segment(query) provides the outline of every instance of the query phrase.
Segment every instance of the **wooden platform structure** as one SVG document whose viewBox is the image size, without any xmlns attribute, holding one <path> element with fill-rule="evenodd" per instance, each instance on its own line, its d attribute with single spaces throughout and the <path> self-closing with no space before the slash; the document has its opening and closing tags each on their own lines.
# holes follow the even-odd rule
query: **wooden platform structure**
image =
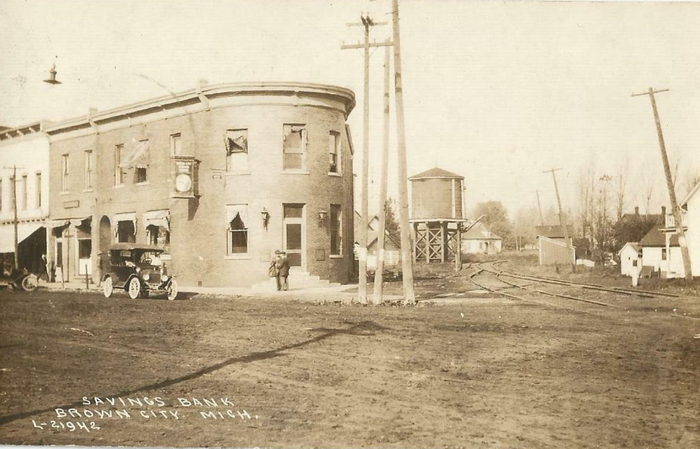
<svg viewBox="0 0 700 449">
<path fill-rule="evenodd" d="M 433 263 L 442 263 L 456 261 L 456 257 L 460 258 L 459 262 L 461 263 L 461 251 L 462 229 L 467 220 L 465 219 L 453 219 L 433 220 L 418 219 L 410 221 L 411 223 L 414 235 L 414 261 L 418 262 Z"/>
</svg>

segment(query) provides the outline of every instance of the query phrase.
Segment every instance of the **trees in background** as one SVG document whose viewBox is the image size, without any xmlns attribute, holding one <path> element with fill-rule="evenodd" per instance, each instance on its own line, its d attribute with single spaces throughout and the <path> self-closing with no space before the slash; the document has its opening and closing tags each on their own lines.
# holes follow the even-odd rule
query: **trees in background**
<svg viewBox="0 0 700 449">
<path fill-rule="evenodd" d="M 484 215 L 482 221 L 490 231 L 496 234 L 502 238 L 504 248 L 515 248 L 515 240 L 513 237 L 513 226 L 508 217 L 507 210 L 500 201 L 485 201 L 477 204 L 474 210 L 474 216 L 477 217 Z"/>
</svg>

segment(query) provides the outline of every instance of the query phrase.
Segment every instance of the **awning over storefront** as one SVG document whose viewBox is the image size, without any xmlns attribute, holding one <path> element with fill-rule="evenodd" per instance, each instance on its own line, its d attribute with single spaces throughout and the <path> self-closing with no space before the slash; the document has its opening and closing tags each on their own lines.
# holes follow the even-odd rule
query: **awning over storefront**
<svg viewBox="0 0 700 449">
<path fill-rule="evenodd" d="M 147 212 L 143 215 L 144 223 L 144 227 L 147 228 L 152 225 L 165 228 L 168 231 L 170 231 L 170 210 L 156 210 Z"/>
<path fill-rule="evenodd" d="M 57 228 L 66 226 L 71 223 L 69 219 L 56 219 L 58 220 L 53 220 L 47 221 L 47 225 L 46 223 L 47 228 Z"/>
<path fill-rule="evenodd" d="M 74 218 L 70 219 L 70 224 L 74 227 L 79 227 L 83 225 L 85 221 L 90 220 L 91 220 L 92 216 L 87 216 L 89 217 L 78 218 Z"/>
<path fill-rule="evenodd" d="M 120 213 L 114 215 L 113 226 L 113 232 L 116 238 L 117 234 L 118 236 L 119 229 L 118 222 L 131 221 L 133 224 L 134 233 L 136 233 L 137 228 L 137 224 L 136 213 Z"/>
<path fill-rule="evenodd" d="M 7 224 L 0 226 L 0 253 L 14 253 L 14 226 L 11 224 Z M 21 242 L 32 234 L 38 229 L 45 225 L 42 223 L 32 222 L 34 223 L 18 223 L 18 243 Z"/>
</svg>

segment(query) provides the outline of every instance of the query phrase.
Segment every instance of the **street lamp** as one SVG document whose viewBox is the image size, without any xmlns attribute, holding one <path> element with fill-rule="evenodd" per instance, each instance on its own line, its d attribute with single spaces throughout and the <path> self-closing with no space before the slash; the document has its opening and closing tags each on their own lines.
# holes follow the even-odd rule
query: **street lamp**
<svg viewBox="0 0 700 449">
<path fill-rule="evenodd" d="M 51 68 L 49 72 L 50 76 L 49 75 L 49 79 L 43 80 L 43 82 L 54 85 L 57 84 L 61 84 L 61 82 L 56 79 L 57 72 L 55 63 L 54 63 Z"/>
</svg>

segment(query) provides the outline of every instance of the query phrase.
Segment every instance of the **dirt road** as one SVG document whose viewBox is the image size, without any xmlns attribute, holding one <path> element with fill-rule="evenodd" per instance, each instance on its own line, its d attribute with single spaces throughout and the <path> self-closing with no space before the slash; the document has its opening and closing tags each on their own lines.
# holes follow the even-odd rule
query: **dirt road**
<svg viewBox="0 0 700 449">
<path fill-rule="evenodd" d="M 615 307 L 601 312 L 589 304 L 553 307 L 493 297 L 467 298 L 456 304 L 412 307 L 321 305 L 276 299 L 199 299 L 184 301 L 130 300 L 123 296 L 108 300 L 96 295 L 46 293 L 20 294 L 0 290 L 0 443 L 106 445 L 321 447 L 700 447 L 700 370 L 700 316 L 693 301 L 620 298 Z"/>
</svg>

